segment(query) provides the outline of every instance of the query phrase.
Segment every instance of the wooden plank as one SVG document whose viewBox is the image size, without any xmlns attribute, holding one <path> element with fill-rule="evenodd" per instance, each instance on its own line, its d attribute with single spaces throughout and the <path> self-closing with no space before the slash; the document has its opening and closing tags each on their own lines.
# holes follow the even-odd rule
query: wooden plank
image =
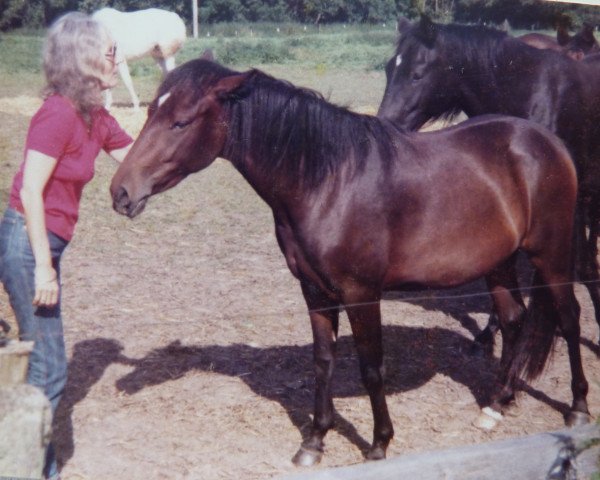
<svg viewBox="0 0 600 480">
<path fill-rule="evenodd" d="M 549 2 L 570 3 L 581 4 L 585 5 L 600 6 L 600 0 L 545 0 Z"/>
<path fill-rule="evenodd" d="M 599 471 L 600 445 L 596 445 L 578 452 L 589 442 L 595 439 L 600 440 L 600 427 L 596 423 L 580 427 L 476 445 L 395 457 L 387 460 L 325 470 L 313 469 L 289 476 L 281 477 L 286 480 L 397 480 L 407 479 L 430 480 L 493 480 L 502 479 L 521 480 L 542 479 L 589 478 L 592 473 Z M 578 475 L 570 477 L 564 471 L 574 467 Z"/>
</svg>

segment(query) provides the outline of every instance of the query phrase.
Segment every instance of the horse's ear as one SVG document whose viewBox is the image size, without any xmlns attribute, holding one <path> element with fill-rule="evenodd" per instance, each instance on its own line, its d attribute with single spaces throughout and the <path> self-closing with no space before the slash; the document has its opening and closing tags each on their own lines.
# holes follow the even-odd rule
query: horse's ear
<svg viewBox="0 0 600 480">
<path fill-rule="evenodd" d="M 253 71 L 243 73 L 229 76 L 227 76 L 220 80 L 212 87 L 211 92 L 220 100 L 226 100 L 239 93 L 239 90 L 253 73 Z"/>
<path fill-rule="evenodd" d="M 417 34 L 424 44 L 429 47 L 433 47 L 436 39 L 437 33 L 436 26 L 427 15 L 423 14 L 418 25 Z"/>
<path fill-rule="evenodd" d="M 572 25 L 572 21 L 570 17 L 564 13 L 560 13 L 555 16 L 554 22 L 557 32 L 557 43 L 561 46 L 563 46 L 570 42 L 571 38 L 569 33 L 569 29 Z"/>
<path fill-rule="evenodd" d="M 402 16 L 398 18 L 397 23 L 397 33 L 402 34 L 410 28 L 412 24 L 411 23 L 406 17 Z"/>
<path fill-rule="evenodd" d="M 570 34 L 568 32 L 568 27 L 564 24 L 558 24 L 557 27 L 557 42 L 560 46 L 564 46 L 568 44 L 570 42 L 571 38 Z"/>
<path fill-rule="evenodd" d="M 586 44 L 592 45 L 597 42 L 596 41 L 594 34 L 594 27 L 591 23 L 584 22 L 580 33 L 582 38 Z"/>
<path fill-rule="evenodd" d="M 212 49 L 206 49 L 200 57 L 202 60 L 214 61 L 215 59 Z"/>
</svg>

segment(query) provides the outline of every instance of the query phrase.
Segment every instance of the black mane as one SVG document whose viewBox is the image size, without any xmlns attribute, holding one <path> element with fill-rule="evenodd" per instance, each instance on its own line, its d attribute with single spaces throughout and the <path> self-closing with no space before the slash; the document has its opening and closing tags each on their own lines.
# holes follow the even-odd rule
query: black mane
<svg viewBox="0 0 600 480">
<path fill-rule="evenodd" d="M 550 59 L 555 62 L 568 63 L 568 59 L 561 53 L 553 50 L 535 48 L 511 36 L 504 31 L 477 25 L 445 24 L 432 23 L 435 34 L 435 48 L 448 62 L 456 67 L 464 68 L 467 75 L 470 69 L 491 77 L 498 75 L 499 62 L 504 62 L 502 75 L 517 74 L 522 67 L 516 60 L 527 63 L 543 61 L 545 59 Z M 397 53 L 402 42 L 422 41 L 418 23 L 398 38 Z"/>
<path fill-rule="evenodd" d="M 469 64 L 482 65 L 491 63 L 490 61 L 503 54 L 506 47 L 505 41 L 510 38 L 506 32 L 481 26 L 474 26 L 455 24 L 435 24 L 438 41 L 437 46 L 442 49 L 446 55 L 455 57 L 459 56 L 465 63 Z"/>
<path fill-rule="evenodd" d="M 225 151 L 229 158 L 243 159 L 251 150 L 255 164 L 267 174 L 277 175 L 296 184 L 300 179 L 304 185 L 315 187 L 335 172 L 338 165 L 350 161 L 355 162 L 355 167 L 361 170 L 371 150 L 376 147 L 383 159 L 393 158 L 394 147 L 389 136 L 389 132 L 376 117 L 357 114 L 327 102 L 319 93 L 312 90 L 297 87 L 288 82 L 276 79 L 258 70 L 253 70 L 230 103 L 230 139 Z"/>
</svg>

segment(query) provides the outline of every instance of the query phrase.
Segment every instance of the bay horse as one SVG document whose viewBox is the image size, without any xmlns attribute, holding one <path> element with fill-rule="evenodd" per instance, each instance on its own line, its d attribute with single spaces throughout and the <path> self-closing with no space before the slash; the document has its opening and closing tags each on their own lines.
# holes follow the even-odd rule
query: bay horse
<svg viewBox="0 0 600 480">
<path fill-rule="evenodd" d="M 394 431 L 385 399 L 380 302 L 383 291 L 419 287 L 452 287 L 485 275 L 505 335 L 498 389 L 482 416 L 496 419 L 514 396 L 515 384 L 520 375 L 538 376 L 546 361 L 558 325 L 565 334 L 572 357 L 574 401 L 567 420 L 571 423 L 588 422 L 587 385 L 579 356 L 579 306 L 573 292 L 570 254 L 573 215 L 577 192 L 576 171 L 561 141 L 541 126 L 521 119 L 492 115 L 434 133 L 402 133 L 393 123 L 332 105 L 316 92 L 297 87 L 255 69 L 240 73 L 219 65 L 207 57 L 185 63 L 168 74 L 148 108 L 148 116 L 141 133 L 113 177 L 110 188 L 115 211 L 133 218 L 141 213 L 150 197 L 173 187 L 190 174 L 206 168 L 218 157 L 228 159 L 273 211 L 277 240 L 292 274 L 299 282 L 307 305 L 313 334 L 316 383 L 313 428 L 292 460 L 298 465 L 313 465 L 321 459 L 325 434 L 333 424 L 332 385 L 340 309 L 346 309 L 358 355 L 362 379 L 371 401 L 374 420 L 373 444 L 366 455 L 368 459 L 383 459 Z M 529 310 L 517 294 L 514 264 L 517 250 L 527 252 L 535 269 L 535 285 Z"/>
<path fill-rule="evenodd" d="M 175 54 L 180 50 L 186 39 L 186 28 L 182 19 L 175 12 L 154 8 L 128 12 L 122 12 L 112 8 L 102 8 L 92 15 L 94 19 L 104 25 L 110 33 L 117 45 L 115 61 L 117 62 L 119 73 L 130 95 L 135 110 L 139 110 L 139 98 L 134 89 L 127 61 L 149 56 L 154 59 L 164 75 L 175 67 Z M 112 92 L 107 89 L 105 107 L 110 110 L 112 102 Z"/>
<path fill-rule="evenodd" d="M 597 241 L 600 210 L 600 63 L 596 60 L 597 54 L 588 56 L 582 61 L 575 61 L 557 52 L 532 48 L 501 31 L 478 26 L 435 24 L 424 15 L 420 20 L 403 28 L 399 36 L 395 53 L 386 66 L 387 83 L 377 116 L 394 121 L 401 129 L 417 130 L 429 120 L 453 116 L 462 111 L 469 117 L 491 113 L 511 115 L 532 120 L 550 129 L 564 141 L 575 162 L 579 177 L 579 199 L 577 204 L 575 234 L 577 276 L 588 290 L 594 307 L 596 321 L 600 326 L 600 289 L 597 256 Z M 489 345 L 496 329 L 492 321 L 489 327 L 476 340 Z"/>
<path fill-rule="evenodd" d="M 548 35 L 537 33 L 529 33 L 515 37 L 519 40 L 533 47 L 540 49 L 549 49 L 564 53 L 575 60 L 581 60 L 586 56 L 600 52 L 600 47 L 594 35 L 594 26 L 588 23 L 584 23 L 579 31 L 575 35 L 570 35 L 565 24 L 558 25 L 556 38 Z"/>
</svg>

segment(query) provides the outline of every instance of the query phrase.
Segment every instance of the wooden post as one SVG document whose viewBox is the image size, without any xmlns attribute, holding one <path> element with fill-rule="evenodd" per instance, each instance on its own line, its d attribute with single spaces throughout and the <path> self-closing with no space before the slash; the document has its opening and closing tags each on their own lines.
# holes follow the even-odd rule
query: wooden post
<svg viewBox="0 0 600 480">
<path fill-rule="evenodd" d="M 198 6 L 198 0 L 192 0 L 192 20 L 193 38 L 198 38 Z"/>
<path fill-rule="evenodd" d="M 29 355 L 33 348 L 34 342 L 23 342 L 12 340 L 0 348 L 0 478 L 19 478 L 28 479 L 41 478 L 44 465 L 46 448 L 50 439 L 52 415 L 50 403 L 42 391 L 36 387 L 24 383 L 26 379 Z"/>
<path fill-rule="evenodd" d="M 587 478 L 599 469 L 598 463 L 600 451 L 600 428 L 597 423 L 574 428 L 470 446 L 407 455 L 370 463 L 303 473 L 282 477 L 281 480 L 387 480 L 408 479 L 431 480 L 486 480 L 509 479 L 513 480 Z"/>
</svg>

